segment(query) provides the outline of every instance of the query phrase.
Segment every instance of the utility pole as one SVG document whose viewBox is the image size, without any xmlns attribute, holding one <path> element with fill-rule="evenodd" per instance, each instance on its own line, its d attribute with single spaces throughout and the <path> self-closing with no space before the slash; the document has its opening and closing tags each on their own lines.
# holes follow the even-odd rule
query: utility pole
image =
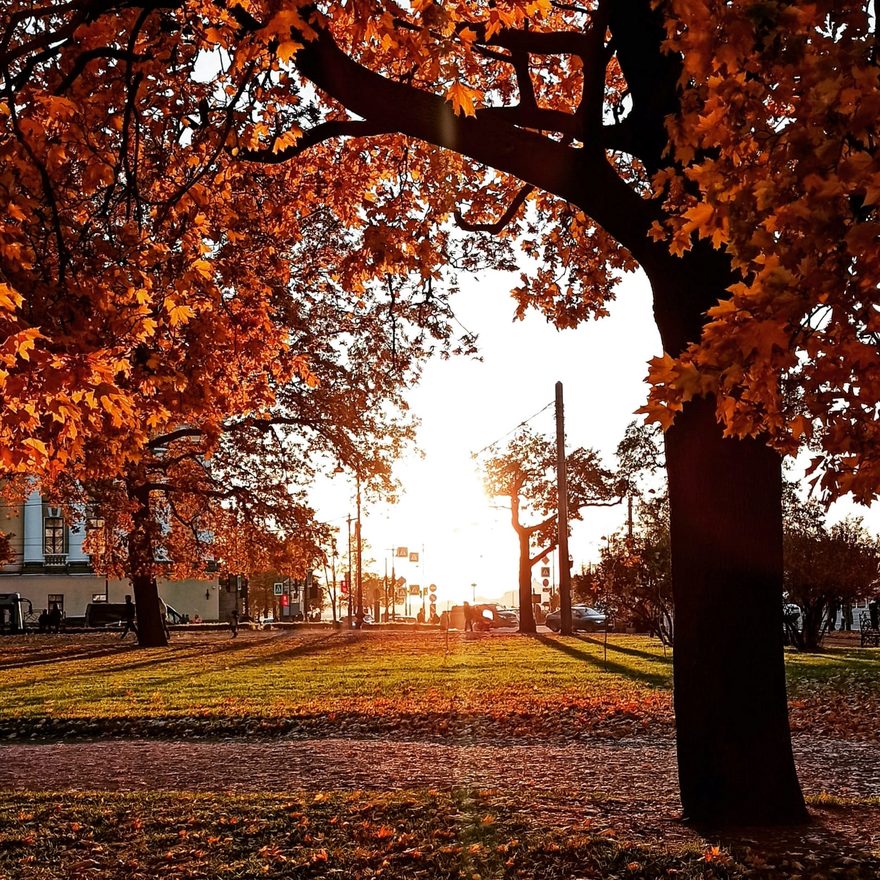
<svg viewBox="0 0 880 880">
<path fill-rule="evenodd" d="M 363 605 L 362 576 L 362 547 L 361 524 L 361 491 L 360 476 L 359 471 L 356 474 L 356 514 L 357 518 L 356 529 L 356 545 L 357 559 L 356 580 L 357 602 L 357 623 L 358 629 L 362 627 L 364 618 Z"/>
<path fill-rule="evenodd" d="M 348 625 L 351 626 L 353 614 L 353 595 L 351 575 L 352 573 L 352 551 L 351 528 L 351 517 L 349 513 L 347 517 L 348 535 L 348 568 L 347 575 L 348 601 Z"/>
<path fill-rule="evenodd" d="M 335 560 L 337 555 L 336 546 L 336 541 L 335 536 L 331 538 L 331 552 L 332 550 L 331 561 L 332 586 L 331 601 L 332 621 L 335 626 L 337 620 L 337 584 L 335 564 Z"/>
<path fill-rule="evenodd" d="M 561 634 L 572 635 L 571 588 L 568 543 L 568 526 L 567 481 L 565 450 L 563 388 L 562 381 L 555 384 L 555 402 L 557 445 L 558 540 L 560 615 Z"/>
<path fill-rule="evenodd" d="M 391 587 L 392 609 L 391 613 L 392 617 L 392 621 L 396 621 L 396 613 L 397 601 L 396 597 L 397 593 L 395 559 L 394 553 L 396 548 L 392 548 L 392 574 Z"/>
</svg>

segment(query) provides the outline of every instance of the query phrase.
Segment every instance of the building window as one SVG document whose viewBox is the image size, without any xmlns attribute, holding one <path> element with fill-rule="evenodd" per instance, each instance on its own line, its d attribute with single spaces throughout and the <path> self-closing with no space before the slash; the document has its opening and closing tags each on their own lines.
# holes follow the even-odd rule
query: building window
<svg viewBox="0 0 880 880">
<path fill-rule="evenodd" d="M 63 615 L 64 609 L 64 594 L 48 594 L 47 602 L 48 610 L 51 611 L 56 604 L 59 610 Z"/>
<path fill-rule="evenodd" d="M 61 517 L 46 517 L 44 521 L 44 555 L 59 555 L 65 553 L 65 533 L 64 522 Z"/>
</svg>

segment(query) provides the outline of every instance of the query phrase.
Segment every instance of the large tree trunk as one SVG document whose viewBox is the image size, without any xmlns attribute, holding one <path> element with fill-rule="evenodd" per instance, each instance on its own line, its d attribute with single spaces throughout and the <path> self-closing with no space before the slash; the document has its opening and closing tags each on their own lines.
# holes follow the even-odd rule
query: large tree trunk
<svg viewBox="0 0 880 880">
<path fill-rule="evenodd" d="M 149 502 L 149 491 L 141 486 L 131 486 L 128 494 L 136 505 L 133 517 L 133 526 L 128 543 L 129 566 L 136 607 L 138 642 L 141 647 L 166 647 L 168 642 L 160 607 L 157 587 L 154 575 L 154 559 L 152 533 L 153 525 Z"/>
<path fill-rule="evenodd" d="M 680 786 L 685 818 L 700 824 L 758 824 L 798 822 L 807 817 L 794 765 L 788 719 L 783 652 L 782 577 L 781 459 L 759 440 L 723 439 L 711 399 L 700 399 L 688 404 L 666 436 L 671 518 L 672 564 L 675 620 L 674 694 Z"/>
<path fill-rule="evenodd" d="M 807 816 L 794 765 L 788 719 L 783 650 L 783 555 L 781 458 L 759 438 L 725 439 L 716 418 L 714 398 L 699 398 L 687 403 L 666 435 L 675 634 L 674 694 L 680 786 L 685 818 L 699 825 L 778 824 L 800 822 Z M 732 279 L 729 259 L 702 241 L 681 260 L 662 254 L 647 269 L 653 287 L 655 315 L 665 351 L 675 356 L 700 338 L 705 312 L 725 291 Z"/>
<path fill-rule="evenodd" d="M 519 613 L 519 633 L 536 633 L 536 626 L 532 601 L 532 587 L 531 578 L 532 568 L 530 554 L 531 550 L 530 543 L 530 533 L 526 530 L 517 529 L 519 548 L 519 563 L 518 570 L 519 602 L 520 606 Z"/>
</svg>

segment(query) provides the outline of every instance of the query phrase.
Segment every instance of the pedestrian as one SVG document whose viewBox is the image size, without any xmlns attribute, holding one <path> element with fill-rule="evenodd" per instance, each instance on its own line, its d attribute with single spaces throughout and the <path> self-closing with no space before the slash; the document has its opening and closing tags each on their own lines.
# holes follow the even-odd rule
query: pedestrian
<svg viewBox="0 0 880 880">
<path fill-rule="evenodd" d="M 168 622 L 169 617 L 168 612 L 168 606 L 161 597 L 159 597 L 160 611 L 160 617 L 163 630 L 166 640 L 170 638 L 170 632 Z M 157 587 L 155 579 L 153 579 L 152 583 L 154 587 Z"/>
<path fill-rule="evenodd" d="M 38 630 L 41 634 L 47 632 L 48 628 L 48 623 L 49 617 L 47 609 L 42 609 L 40 614 L 38 618 Z"/>
<path fill-rule="evenodd" d="M 47 623 L 48 630 L 57 633 L 61 632 L 60 631 L 62 619 L 62 614 L 57 602 L 53 602 L 51 609 L 48 614 Z"/>
<path fill-rule="evenodd" d="M 870 621 L 870 629 L 880 629 L 880 596 L 871 601 L 868 605 Z"/>
<path fill-rule="evenodd" d="M 425 624 L 425 612 L 423 608 L 417 612 L 417 623 L 421 624 Z"/>
<path fill-rule="evenodd" d="M 473 616 L 472 609 L 469 602 L 465 601 L 463 605 L 465 632 L 473 632 Z"/>
<path fill-rule="evenodd" d="M 135 622 L 136 607 L 132 601 L 131 595 L 126 595 L 123 610 L 123 615 L 122 620 L 124 625 L 120 640 L 124 639 L 128 632 L 133 632 L 137 637 L 138 631 Z"/>
<path fill-rule="evenodd" d="M 237 637 L 239 620 L 239 612 L 237 607 L 232 610 L 230 622 L 231 634 L 233 638 Z"/>
</svg>

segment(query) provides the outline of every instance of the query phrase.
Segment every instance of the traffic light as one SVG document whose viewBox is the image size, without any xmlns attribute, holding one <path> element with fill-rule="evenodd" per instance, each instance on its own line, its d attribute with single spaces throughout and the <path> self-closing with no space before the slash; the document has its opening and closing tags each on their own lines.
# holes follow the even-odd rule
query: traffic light
<svg viewBox="0 0 880 880">
<path fill-rule="evenodd" d="M 289 596 L 286 594 L 282 594 L 280 598 L 280 605 L 283 607 L 287 607 L 289 604 Z"/>
</svg>

